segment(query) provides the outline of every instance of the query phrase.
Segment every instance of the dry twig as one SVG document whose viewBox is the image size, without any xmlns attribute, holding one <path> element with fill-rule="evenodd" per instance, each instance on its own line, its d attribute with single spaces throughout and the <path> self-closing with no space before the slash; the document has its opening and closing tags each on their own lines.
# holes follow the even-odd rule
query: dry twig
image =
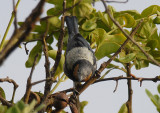
<svg viewBox="0 0 160 113">
<path fill-rule="evenodd" d="M 5 77 L 7 78 L 0 79 L 0 82 L 8 82 L 13 84 L 14 86 L 13 92 L 12 96 L 11 103 L 13 103 L 16 90 L 18 88 L 18 84 L 12 79 L 9 79 L 9 77 Z"/>
</svg>

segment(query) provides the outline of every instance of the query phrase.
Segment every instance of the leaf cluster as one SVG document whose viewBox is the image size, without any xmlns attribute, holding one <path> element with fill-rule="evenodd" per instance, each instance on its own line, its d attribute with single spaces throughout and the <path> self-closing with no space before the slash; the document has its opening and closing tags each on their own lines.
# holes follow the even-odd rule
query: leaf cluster
<svg viewBox="0 0 160 113">
<path fill-rule="evenodd" d="M 160 93 L 160 83 L 157 87 L 158 92 L 159 94 L 157 94 L 153 95 L 148 89 L 145 90 L 147 95 L 150 99 L 157 109 L 158 112 L 160 112 L 160 95 L 159 96 Z"/>
</svg>

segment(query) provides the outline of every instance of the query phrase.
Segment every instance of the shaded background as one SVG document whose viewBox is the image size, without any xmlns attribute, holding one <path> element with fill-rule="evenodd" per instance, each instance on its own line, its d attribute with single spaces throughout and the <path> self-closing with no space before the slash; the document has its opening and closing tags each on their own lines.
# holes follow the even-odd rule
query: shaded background
<svg viewBox="0 0 160 113">
<path fill-rule="evenodd" d="M 120 80 L 119 82 L 117 92 L 113 93 L 116 85 L 116 81 L 110 81 L 98 83 L 91 86 L 79 97 L 81 101 L 85 100 L 89 102 L 85 109 L 85 113 L 117 113 L 123 103 L 127 102 L 128 96 L 127 84 L 126 80 Z M 31 68 L 25 68 L 25 62 L 28 57 L 25 52 L 23 44 L 21 48 L 16 49 L 9 57 L 0 68 L 0 78 L 4 78 L 7 76 L 10 78 L 15 80 L 19 86 L 16 92 L 15 102 L 21 99 L 25 92 L 27 79 L 30 73 Z M 157 94 L 157 87 L 158 83 L 150 82 L 143 82 L 141 88 L 138 81 L 132 81 L 133 91 L 133 113 L 158 113 L 155 107 L 150 100 L 146 94 L 145 91 L 146 88 L 150 90 L 153 94 Z M 141 13 L 144 9 L 151 5 L 160 5 L 160 0 L 129 0 L 129 2 L 124 4 L 114 3 L 110 3 L 117 11 L 128 10 L 136 10 Z M 0 5 L 0 41 L 1 41 L 8 24 L 12 11 L 12 0 L 1 0 Z M 18 21 L 24 21 L 29 14 L 39 1 L 40 0 L 21 0 L 21 1 L 18 7 L 17 17 Z M 160 75 L 160 68 L 157 67 L 150 64 L 149 68 L 144 68 L 140 70 L 135 70 L 133 67 L 131 72 L 138 77 L 154 77 Z M 36 67 L 34 72 L 32 82 L 36 81 L 41 80 L 45 78 L 44 57 L 43 55 L 40 62 Z M 0 83 L 0 86 L 4 89 L 6 94 L 7 100 L 11 99 L 13 89 L 13 85 L 8 83 Z M 66 82 L 62 83 L 56 91 L 66 89 L 72 87 L 72 80 L 67 80 Z M 111 77 L 116 76 L 125 75 L 122 71 L 114 70 L 108 74 L 107 77 Z M 31 91 L 39 91 L 43 92 L 44 88 L 44 82 L 33 87 Z M 104 11 L 104 8 L 101 2 L 95 3 L 95 8 L 98 10 Z M 42 16 L 46 16 L 45 11 L 50 8 L 54 6 L 46 3 L 44 12 Z M 6 38 L 9 39 L 14 29 L 13 24 Z M 30 51 L 35 43 L 29 43 L 27 47 Z M 101 63 L 108 60 L 108 58 L 104 58 L 104 59 L 98 62 L 98 68 Z M 52 66 L 54 62 L 50 60 Z M 69 108 L 65 109 L 70 112 Z M 160 27 L 158 25 L 157 27 L 160 29 Z M 53 46 L 54 48 L 54 43 Z"/>
</svg>

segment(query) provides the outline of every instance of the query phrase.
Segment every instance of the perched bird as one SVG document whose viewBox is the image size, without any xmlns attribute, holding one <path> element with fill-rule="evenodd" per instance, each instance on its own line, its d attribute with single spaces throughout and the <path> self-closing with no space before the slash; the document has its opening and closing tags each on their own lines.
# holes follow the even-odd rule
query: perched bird
<svg viewBox="0 0 160 113">
<path fill-rule="evenodd" d="M 93 51 L 87 41 L 83 38 L 79 32 L 78 28 L 78 24 L 77 19 L 75 16 L 66 16 L 65 19 L 67 25 L 68 31 L 69 36 L 68 41 L 66 53 L 65 60 L 64 68 L 64 72 L 69 78 L 75 82 L 84 82 L 90 79 L 95 73 L 97 65 L 96 64 L 96 58 Z"/>
</svg>

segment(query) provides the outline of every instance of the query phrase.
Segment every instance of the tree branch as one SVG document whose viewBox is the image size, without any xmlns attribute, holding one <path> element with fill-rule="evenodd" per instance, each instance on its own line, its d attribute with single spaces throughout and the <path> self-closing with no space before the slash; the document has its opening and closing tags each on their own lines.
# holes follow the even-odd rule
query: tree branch
<svg viewBox="0 0 160 113">
<path fill-rule="evenodd" d="M 29 76 L 27 80 L 26 92 L 24 96 L 24 101 L 27 105 L 31 91 L 32 85 L 31 86 L 31 81 L 34 69 L 35 69 L 36 62 L 38 55 L 38 53 L 35 57 L 33 65 Z"/>
<path fill-rule="evenodd" d="M 128 113 L 132 113 L 132 97 L 133 93 L 131 80 L 128 79 L 127 81 L 128 87 L 128 101 L 126 103 L 128 109 Z M 126 66 L 127 73 L 127 77 L 131 77 L 131 68 L 130 63 L 127 63 Z"/>
<path fill-rule="evenodd" d="M 14 32 L 7 44 L 0 53 L 0 65 L 2 65 L 3 61 L 11 54 L 13 50 L 19 46 L 22 41 L 25 41 L 23 40 L 27 37 L 34 27 L 35 23 L 39 20 L 39 18 L 42 13 L 43 7 L 45 3 L 45 0 L 41 0 L 32 12 L 25 21 L 23 25 L 18 29 Z"/>
<path fill-rule="evenodd" d="M 1 101 L 3 105 L 5 105 L 9 107 L 11 107 L 13 104 L 4 99 L 0 94 L 0 101 Z"/>
<path fill-rule="evenodd" d="M 11 103 L 13 103 L 16 90 L 18 88 L 18 84 L 13 80 L 8 78 L 10 77 L 5 77 L 7 78 L 0 79 L 0 82 L 8 82 L 13 84 L 14 86 L 13 92 L 12 96 Z"/>
<path fill-rule="evenodd" d="M 119 77 L 114 77 L 102 79 L 97 80 L 93 83 L 96 83 L 105 81 L 114 80 L 114 81 L 121 80 L 136 80 L 141 82 L 146 81 L 150 81 L 155 82 L 160 81 L 160 77 L 158 76 L 157 76 L 154 78 L 142 78 L 138 77 L 134 78 L 133 77 L 129 77 L 117 76 Z"/>
<path fill-rule="evenodd" d="M 123 30 L 123 29 L 119 23 L 114 19 L 110 12 L 110 11 L 107 6 L 105 2 L 103 1 L 105 0 L 101 0 L 105 8 L 106 13 L 108 14 L 110 18 L 117 27 L 121 30 L 124 35 L 132 41 L 132 43 L 134 43 L 143 53 L 148 59 L 149 60 L 151 61 L 156 65 L 160 67 L 160 66 L 159 62 L 158 62 L 151 57 L 150 56 L 149 54 L 144 51 L 142 47 L 138 45 L 134 39 L 131 39 L 133 38 L 124 31 L 126 30 Z"/>
</svg>

